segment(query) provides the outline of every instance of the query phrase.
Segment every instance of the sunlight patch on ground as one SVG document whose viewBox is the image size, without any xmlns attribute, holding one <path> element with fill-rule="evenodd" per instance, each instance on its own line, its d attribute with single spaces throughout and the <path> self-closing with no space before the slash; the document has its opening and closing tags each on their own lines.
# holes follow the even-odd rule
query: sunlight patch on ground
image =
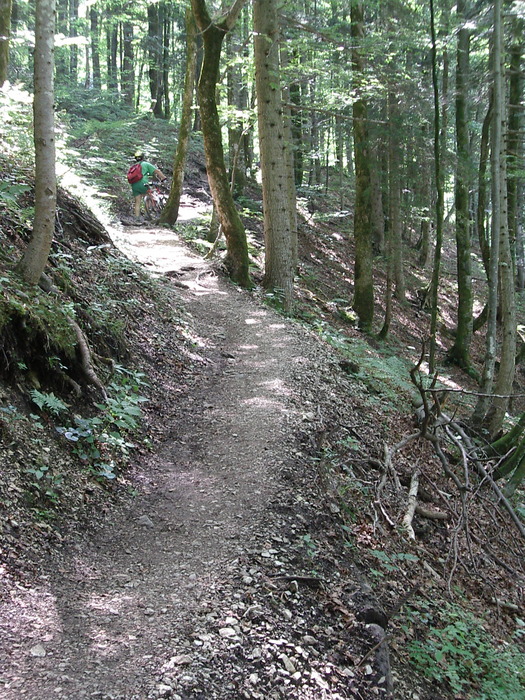
<svg viewBox="0 0 525 700">
<path fill-rule="evenodd" d="M 201 263 L 201 259 L 192 254 L 172 233 L 157 228 L 109 227 L 108 231 L 115 245 L 128 257 L 134 261 L 148 266 L 158 272 L 163 273 L 168 271 L 179 270 L 184 267 L 195 266 Z"/>
<path fill-rule="evenodd" d="M 273 413 L 273 411 L 278 410 L 282 412 L 285 410 L 284 404 L 280 401 L 261 396 L 247 399 L 242 402 L 242 405 L 265 409 L 271 409 Z"/>
<path fill-rule="evenodd" d="M 283 396 L 287 396 L 291 395 L 291 392 L 282 379 L 273 379 L 261 383 L 260 386 L 265 387 L 266 389 L 274 394 L 277 394 Z"/>
</svg>

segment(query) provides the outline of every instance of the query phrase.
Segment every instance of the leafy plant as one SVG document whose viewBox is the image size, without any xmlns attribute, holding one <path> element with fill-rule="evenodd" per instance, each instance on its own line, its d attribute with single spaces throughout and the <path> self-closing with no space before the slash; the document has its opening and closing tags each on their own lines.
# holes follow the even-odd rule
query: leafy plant
<svg viewBox="0 0 525 700">
<path fill-rule="evenodd" d="M 456 604 L 446 604 L 440 608 L 439 613 L 434 617 L 435 627 L 431 628 L 425 638 L 409 642 L 409 649 L 412 663 L 429 679 L 448 686 L 454 693 L 461 694 L 468 692 L 468 697 L 472 700 L 522 700 L 525 696 L 525 655 L 510 643 L 494 645 L 491 634 L 484 628 L 483 621 Z"/>
<path fill-rule="evenodd" d="M 116 370 L 118 381 L 112 382 L 108 387 L 110 394 L 104 403 L 95 404 L 101 413 L 91 418 L 75 417 L 73 426 L 60 427 L 56 430 L 72 443 L 73 452 L 87 465 L 96 478 L 114 480 L 117 476 L 119 463 L 128 458 L 130 451 L 135 446 L 127 437 L 138 429 L 142 412 L 140 405 L 148 400 L 138 392 L 140 388 L 146 385 L 145 374 L 117 365 Z"/>
<path fill-rule="evenodd" d="M 318 546 L 310 534 L 305 534 L 302 538 L 303 543 L 306 549 L 307 555 L 312 559 L 316 557 L 318 553 Z"/>
<path fill-rule="evenodd" d="M 61 474 L 55 474 L 48 465 L 43 464 L 26 470 L 26 473 L 32 477 L 31 487 L 38 501 L 50 505 L 56 505 L 58 500 L 63 478 Z"/>
<path fill-rule="evenodd" d="M 284 290 L 276 289 L 271 292 L 266 293 L 264 296 L 264 301 L 271 307 L 281 313 L 285 313 L 284 304 L 284 299 L 285 297 Z"/>
<path fill-rule="evenodd" d="M 29 185 L 17 184 L 12 184 L 8 182 L 0 182 L 0 206 L 4 206 L 13 209 L 19 209 L 18 199 L 20 195 L 30 190 Z"/>
<path fill-rule="evenodd" d="M 69 406 L 52 392 L 48 393 L 44 393 L 34 388 L 30 393 L 33 402 L 39 407 L 41 411 L 48 413 L 54 416 L 58 416 L 59 414 L 68 410 Z"/>
<path fill-rule="evenodd" d="M 381 567 L 387 572 L 391 573 L 399 570 L 399 566 L 398 563 L 402 561 L 410 561 L 415 562 L 419 560 L 418 556 L 408 553 L 388 553 L 381 550 L 370 550 L 370 554 L 376 558 L 379 562 Z M 380 572 L 376 572 L 376 575 L 384 575 Z"/>
</svg>

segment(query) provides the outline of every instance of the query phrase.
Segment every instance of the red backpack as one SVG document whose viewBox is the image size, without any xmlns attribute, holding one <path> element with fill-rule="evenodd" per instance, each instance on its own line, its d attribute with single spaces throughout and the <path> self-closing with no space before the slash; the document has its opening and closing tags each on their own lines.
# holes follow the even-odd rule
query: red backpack
<svg viewBox="0 0 525 700">
<path fill-rule="evenodd" d="M 143 177 L 141 162 L 137 162 L 132 164 L 129 169 L 127 173 L 127 179 L 130 184 L 138 183 Z"/>
</svg>

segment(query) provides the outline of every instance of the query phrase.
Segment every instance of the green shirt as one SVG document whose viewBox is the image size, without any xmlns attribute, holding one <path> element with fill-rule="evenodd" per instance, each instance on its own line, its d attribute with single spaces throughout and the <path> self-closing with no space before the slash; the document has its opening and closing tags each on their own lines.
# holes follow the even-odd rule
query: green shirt
<svg viewBox="0 0 525 700">
<path fill-rule="evenodd" d="M 150 182 L 150 177 L 155 173 L 156 167 L 150 163 L 146 161 L 142 161 L 141 164 L 143 178 L 137 182 L 132 184 L 132 190 L 134 195 L 143 194 L 147 191 L 147 187 Z"/>
</svg>

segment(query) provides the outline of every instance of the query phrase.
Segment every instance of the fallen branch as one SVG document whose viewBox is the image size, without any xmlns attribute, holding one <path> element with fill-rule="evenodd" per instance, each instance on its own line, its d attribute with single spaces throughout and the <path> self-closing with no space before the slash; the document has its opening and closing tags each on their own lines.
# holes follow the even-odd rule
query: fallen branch
<svg viewBox="0 0 525 700">
<path fill-rule="evenodd" d="M 419 486 L 419 472 L 417 469 L 413 474 L 411 480 L 408 497 L 408 504 L 407 509 L 402 521 L 402 525 L 406 530 L 410 539 L 414 540 L 416 539 L 414 530 L 412 524 L 417 505 L 417 497 Z"/>
<path fill-rule="evenodd" d="M 519 517 L 510 503 L 492 477 L 488 473 L 477 457 L 476 450 L 470 439 L 461 426 L 451 420 L 451 425 L 458 433 L 468 448 L 470 456 L 474 464 L 476 470 L 490 485 L 492 489 L 508 513 L 515 524 L 523 539 L 525 539 L 525 528 Z"/>
<path fill-rule="evenodd" d="M 415 511 L 417 515 L 426 519 L 435 520 L 449 520 L 450 517 L 449 514 L 441 511 L 435 511 L 427 509 L 418 504 Z"/>
</svg>

